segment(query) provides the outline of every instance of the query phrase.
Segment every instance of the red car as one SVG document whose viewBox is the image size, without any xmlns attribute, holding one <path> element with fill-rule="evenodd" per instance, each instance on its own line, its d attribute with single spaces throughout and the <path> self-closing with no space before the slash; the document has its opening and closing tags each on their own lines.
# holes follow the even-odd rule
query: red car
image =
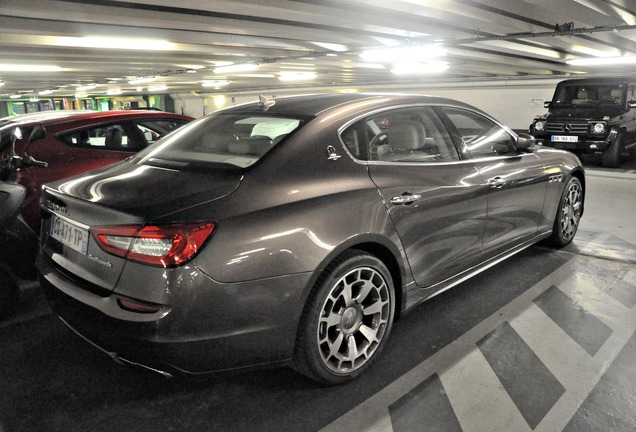
<svg viewBox="0 0 636 432">
<path fill-rule="evenodd" d="M 74 175 L 124 160 L 170 132 L 191 121 L 191 117 L 158 111 L 91 111 L 52 111 L 0 118 L 0 158 L 11 153 L 12 132 L 19 126 L 23 139 L 16 141 L 15 152 L 20 155 L 24 152 L 31 132 L 36 125 L 41 124 L 46 130 L 44 138 L 32 142 L 27 151 L 34 158 L 48 163 L 48 168 L 33 168 L 18 172 L 17 182 L 25 186 L 27 195 L 21 210 L 21 216 L 8 227 L 0 228 L 0 319 L 17 306 L 23 291 L 21 287 L 23 283 L 35 279 L 35 257 L 40 224 L 40 211 L 39 204 L 42 184 Z"/>
<path fill-rule="evenodd" d="M 130 110 L 132 111 L 51 111 L 0 118 L 0 157 L 10 152 L 12 130 L 19 126 L 24 138 L 16 143 L 16 153 L 22 154 L 30 133 L 36 124 L 42 124 L 46 129 L 46 135 L 44 139 L 33 142 L 27 151 L 34 158 L 48 163 L 48 168 L 35 168 L 19 174 L 18 182 L 27 188 L 27 197 L 22 209 L 22 215 L 29 226 L 37 233 L 40 221 L 39 198 L 42 184 L 74 175 L 123 160 L 167 134 L 194 119 L 183 115 L 158 111 Z"/>
</svg>

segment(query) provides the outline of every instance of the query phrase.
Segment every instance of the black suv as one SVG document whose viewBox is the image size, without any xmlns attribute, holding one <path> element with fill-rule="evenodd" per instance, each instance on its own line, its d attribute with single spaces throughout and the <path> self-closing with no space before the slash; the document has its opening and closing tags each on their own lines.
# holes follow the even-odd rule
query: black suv
<svg viewBox="0 0 636 432">
<path fill-rule="evenodd" d="M 548 113 L 535 118 L 529 131 L 541 144 L 571 151 L 578 154 L 602 154 L 603 166 L 610 167 L 617 167 L 624 152 L 636 146 L 636 78 L 620 77 L 607 77 L 605 78 L 575 79 L 562 81 L 557 85 L 552 101 L 545 103 L 545 107 L 549 109 Z"/>
</svg>

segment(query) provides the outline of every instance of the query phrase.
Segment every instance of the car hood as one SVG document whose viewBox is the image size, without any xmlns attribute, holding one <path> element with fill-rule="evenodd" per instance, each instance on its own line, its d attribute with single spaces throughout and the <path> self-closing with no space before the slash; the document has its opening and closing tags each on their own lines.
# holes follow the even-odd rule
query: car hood
<svg viewBox="0 0 636 432">
<path fill-rule="evenodd" d="M 589 120 L 596 119 L 601 120 L 605 116 L 613 117 L 625 112 L 627 112 L 625 108 L 618 106 L 610 106 L 605 105 L 601 106 L 584 106 L 570 107 L 572 106 L 564 107 L 551 107 L 547 117 L 548 120 L 552 119 L 556 119 Z"/>
<path fill-rule="evenodd" d="M 117 165 L 97 170 L 47 185 L 51 189 L 56 190 L 65 195 L 84 201 L 88 201 L 115 211 L 138 217 L 144 220 L 154 220 L 188 208 L 225 197 L 238 188 L 242 178 L 242 170 L 215 167 L 199 168 L 170 168 L 127 161 Z"/>
</svg>

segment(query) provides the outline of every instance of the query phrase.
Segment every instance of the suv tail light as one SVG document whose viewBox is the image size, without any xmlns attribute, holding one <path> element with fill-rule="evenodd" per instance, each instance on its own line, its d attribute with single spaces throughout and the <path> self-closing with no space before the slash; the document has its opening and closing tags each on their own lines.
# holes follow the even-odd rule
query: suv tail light
<svg viewBox="0 0 636 432">
<path fill-rule="evenodd" d="M 101 248 L 108 253 L 133 261 L 155 266 L 166 267 L 174 267 L 184 264 L 194 257 L 210 236 L 214 229 L 214 223 L 205 223 L 183 224 L 177 224 L 140 226 L 135 225 L 104 227 L 99 227 L 91 229 L 92 234 Z"/>
</svg>

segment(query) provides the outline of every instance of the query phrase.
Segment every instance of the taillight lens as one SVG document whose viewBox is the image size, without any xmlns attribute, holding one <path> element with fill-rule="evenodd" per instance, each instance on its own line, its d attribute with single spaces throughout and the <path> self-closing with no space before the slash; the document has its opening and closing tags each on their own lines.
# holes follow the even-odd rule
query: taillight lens
<svg viewBox="0 0 636 432">
<path fill-rule="evenodd" d="M 192 224 L 172 224 L 164 225 L 99 227 L 91 229 L 92 234 L 101 248 L 111 254 L 133 261 L 155 266 L 170 267 L 182 265 L 194 257 L 210 236 L 214 229 L 214 223 L 196 223 Z"/>
</svg>

